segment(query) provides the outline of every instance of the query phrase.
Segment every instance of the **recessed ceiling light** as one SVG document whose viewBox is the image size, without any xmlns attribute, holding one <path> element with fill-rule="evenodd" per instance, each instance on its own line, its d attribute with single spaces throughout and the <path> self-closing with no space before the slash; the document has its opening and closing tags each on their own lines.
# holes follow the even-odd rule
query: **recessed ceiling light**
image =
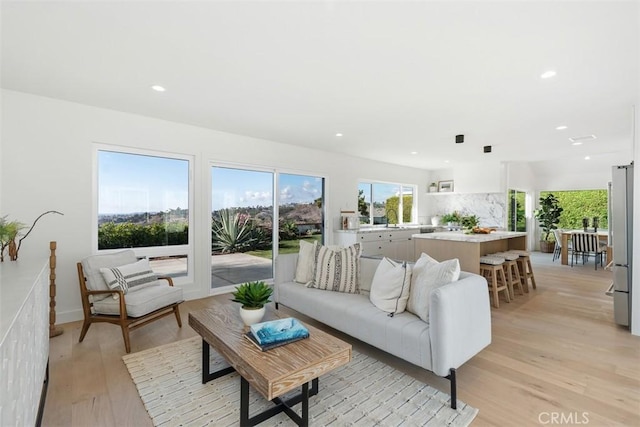
<svg viewBox="0 0 640 427">
<path fill-rule="evenodd" d="M 164 92 L 166 89 L 163 87 L 159 85 L 155 85 L 151 86 L 152 89 L 158 92 Z"/>
<path fill-rule="evenodd" d="M 336 133 L 335 136 L 337 137 L 341 137 L 344 135 L 341 133 Z"/>
<path fill-rule="evenodd" d="M 572 142 L 573 147 L 574 146 L 578 146 L 583 144 L 583 143 L 579 141 L 574 141 L 576 142 Z"/>
<path fill-rule="evenodd" d="M 567 126 L 563 125 L 556 127 L 556 130 L 563 130 L 567 129 Z"/>
<path fill-rule="evenodd" d="M 450 163 L 450 161 L 448 160 L 444 160 L 444 163 Z"/>
<path fill-rule="evenodd" d="M 556 75 L 556 72 L 552 70 L 550 70 L 543 73 L 542 73 L 540 77 L 543 79 L 545 79 L 553 77 Z"/>
<path fill-rule="evenodd" d="M 419 153 L 417 151 L 413 151 L 409 154 L 415 155 Z"/>
<path fill-rule="evenodd" d="M 586 160 L 590 160 L 591 159 L 590 156 L 585 156 L 584 159 Z"/>
</svg>

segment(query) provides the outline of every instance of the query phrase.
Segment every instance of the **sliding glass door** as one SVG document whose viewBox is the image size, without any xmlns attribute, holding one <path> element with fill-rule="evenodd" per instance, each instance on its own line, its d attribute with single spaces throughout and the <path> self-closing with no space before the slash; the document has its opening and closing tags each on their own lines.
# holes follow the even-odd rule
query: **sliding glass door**
<svg viewBox="0 0 640 427">
<path fill-rule="evenodd" d="M 279 232 L 278 253 L 293 253 L 298 251 L 300 239 L 310 242 L 316 241 L 322 244 L 324 225 L 324 179 L 320 177 L 282 173 L 278 175 L 279 201 L 278 205 L 279 225 Z"/>
<path fill-rule="evenodd" d="M 211 200 L 211 288 L 217 290 L 250 281 L 273 279 L 273 259 L 279 253 L 293 253 L 298 251 L 300 240 L 323 242 L 324 224 L 324 178 L 315 176 L 216 166 L 211 167 Z"/>
<path fill-rule="evenodd" d="M 211 174 L 212 191 L 211 224 L 212 243 L 211 250 L 211 288 L 221 288 L 250 281 L 267 280 L 273 278 L 272 257 L 274 206 L 273 200 L 274 174 L 270 172 L 222 167 L 212 167 Z"/>
</svg>

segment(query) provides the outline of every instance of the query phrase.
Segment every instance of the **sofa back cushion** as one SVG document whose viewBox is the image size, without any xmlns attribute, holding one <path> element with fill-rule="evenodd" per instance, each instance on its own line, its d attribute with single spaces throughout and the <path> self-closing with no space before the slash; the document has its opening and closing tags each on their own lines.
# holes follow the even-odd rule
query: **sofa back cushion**
<svg viewBox="0 0 640 427">
<path fill-rule="evenodd" d="M 379 263 L 372 281 L 370 293 L 370 299 L 373 304 L 380 309 L 388 313 L 401 313 L 405 310 L 409 296 L 411 277 L 411 266 L 404 262 L 397 262 L 385 257 Z"/>
<path fill-rule="evenodd" d="M 369 294 L 374 276 L 380 262 L 380 258 L 371 258 L 364 256 L 360 258 L 359 285 L 359 289 L 361 293 Z"/>
<path fill-rule="evenodd" d="M 360 244 L 355 244 L 346 248 L 334 249 L 319 244 L 316 249 L 314 280 L 308 286 L 324 290 L 352 293 L 359 293 L 358 284 L 360 254 L 361 254 Z"/>
<path fill-rule="evenodd" d="M 411 288 L 406 310 L 421 318 L 425 322 L 429 322 L 429 301 L 431 292 L 436 288 L 458 280 L 460 276 L 460 265 L 458 259 L 447 260 L 440 262 L 423 253 L 414 266 L 411 281 Z"/>
</svg>

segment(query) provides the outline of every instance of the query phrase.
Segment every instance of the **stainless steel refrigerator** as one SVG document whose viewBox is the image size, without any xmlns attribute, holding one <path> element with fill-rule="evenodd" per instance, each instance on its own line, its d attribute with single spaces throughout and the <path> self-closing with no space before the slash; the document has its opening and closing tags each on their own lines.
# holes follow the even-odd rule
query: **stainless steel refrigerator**
<svg viewBox="0 0 640 427">
<path fill-rule="evenodd" d="M 612 241 L 613 253 L 613 284 L 614 320 L 618 325 L 630 326 L 632 282 L 633 204 L 633 164 L 621 166 L 613 166 L 612 171 L 611 194 L 611 209 L 610 213 L 611 227 L 610 233 Z"/>
</svg>

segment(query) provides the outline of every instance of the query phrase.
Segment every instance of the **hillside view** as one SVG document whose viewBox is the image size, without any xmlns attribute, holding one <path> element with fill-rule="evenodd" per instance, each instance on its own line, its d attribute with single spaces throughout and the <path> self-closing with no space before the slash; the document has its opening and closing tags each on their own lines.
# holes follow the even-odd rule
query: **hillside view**
<svg viewBox="0 0 640 427">
<path fill-rule="evenodd" d="M 98 249 L 176 245 L 188 244 L 188 209 L 175 208 L 164 212 L 141 212 L 137 213 L 98 215 Z M 244 249 L 249 250 L 270 244 L 273 226 L 273 208 L 269 205 L 216 210 L 212 212 L 212 230 L 214 243 L 213 252 L 230 252 L 241 251 L 242 247 L 234 244 L 230 247 L 220 248 L 216 241 L 236 240 L 238 236 L 234 236 L 229 234 L 240 234 L 243 229 L 246 235 L 252 234 L 247 240 L 254 243 L 245 245 Z M 291 239 L 303 234 L 321 233 L 322 215 L 319 201 L 305 204 L 296 203 L 279 206 L 280 216 L 279 227 L 280 239 Z M 229 217 L 226 222 L 221 220 L 225 215 Z"/>
</svg>

